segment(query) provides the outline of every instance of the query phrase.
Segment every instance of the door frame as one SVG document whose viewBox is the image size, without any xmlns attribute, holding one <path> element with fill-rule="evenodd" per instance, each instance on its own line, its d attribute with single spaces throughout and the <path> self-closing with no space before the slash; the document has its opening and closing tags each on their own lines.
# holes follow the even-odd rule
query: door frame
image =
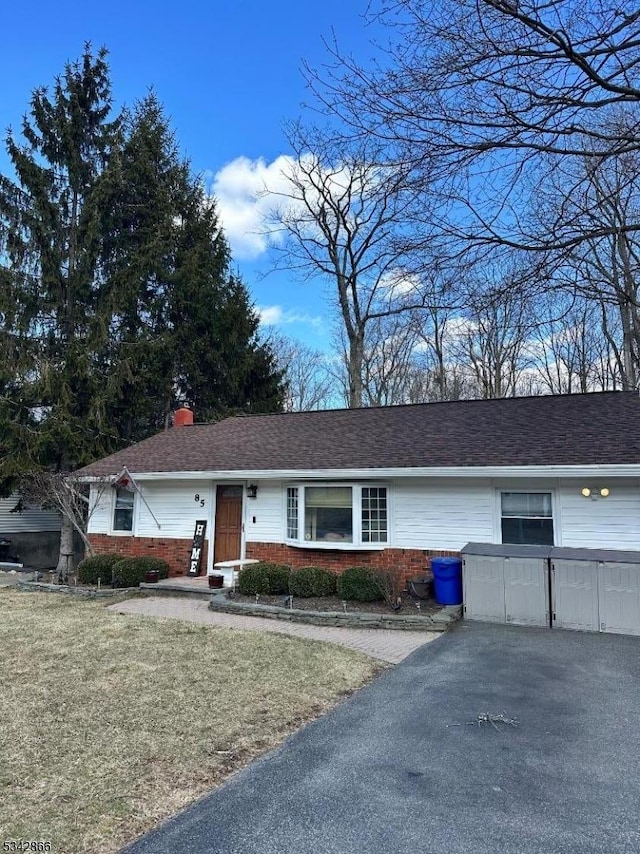
<svg viewBox="0 0 640 854">
<path fill-rule="evenodd" d="M 207 574 L 213 573 L 215 544 L 215 523 L 217 504 L 217 486 L 237 486 L 242 489 L 241 504 L 241 527 L 240 550 L 240 558 L 244 560 L 246 549 L 246 542 L 245 538 L 246 534 L 245 518 L 247 503 L 247 498 L 246 494 L 247 486 L 247 481 L 211 481 L 209 487 L 210 498 L 209 537 L 207 559 Z"/>
</svg>

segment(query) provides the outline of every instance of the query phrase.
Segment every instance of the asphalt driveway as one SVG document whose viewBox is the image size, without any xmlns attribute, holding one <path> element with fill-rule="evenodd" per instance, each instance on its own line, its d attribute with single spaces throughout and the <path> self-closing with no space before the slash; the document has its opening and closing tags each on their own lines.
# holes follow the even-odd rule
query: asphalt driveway
<svg viewBox="0 0 640 854">
<path fill-rule="evenodd" d="M 131 854 L 172 854 L 183 850 L 195 854 L 394 854 L 404 851 L 451 854 L 636 854 L 640 849 L 640 638 L 462 623 L 456 630 L 423 647 L 329 715 L 294 735 L 281 747 L 238 774 L 225 785 L 126 850 Z M 520 725 L 476 723 L 482 714 L 504 715 Z"/>
</svg>

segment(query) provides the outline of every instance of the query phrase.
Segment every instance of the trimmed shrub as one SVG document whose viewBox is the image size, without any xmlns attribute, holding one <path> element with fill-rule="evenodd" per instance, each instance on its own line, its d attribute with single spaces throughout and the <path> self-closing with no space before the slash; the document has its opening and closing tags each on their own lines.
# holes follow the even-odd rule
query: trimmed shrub
<svg viewBox="0 0 640 854">
<path fill-rule="evenodd" d="M 310 597 L 325 597 L 334 595 L 336 591 L 336 575 L 330 571 L 320 567 L 309 566 L 296 570 L 292 571 L 289 580 L 289 592 L 295 597 L 307 598 Z"/>
<path fill-rule="evenodd" d="M 238 591 L 244 595 L 270 595 L 285 594 L 289 592 L 289 579 L 291 572 L 290 567 L 278 564 L 262 561 L 262 562 L 244 567 L 239 574 L 238 583 Z"/>
<path fill-rule="evenodd" d="M 345 600 L 351 600 L 365 602 L 377 601 L 383 599 L 383 595 L 374 572 L 370 568 L 361 566 L 347 568 L 337 579 L 337 590 L 340 597 Z"/>
<path fill-rule="evenodd" d="M 320 567 L 316 568 L 315 583 L 315 595 L 320 597 L 324 596 L 326 597 L 335 595 L 337 588 L 337 575 L 332 571 Z"/>
<path fill-rule="evenodd" d="M 169 565 L 162 559 L 150 556 L 122 558 L 113 566 L 116 585 L 119 588 L 137 587 L 143 581 L 145 574 L 150 571 L 158 571 L 160 579 L 167 578 L 169 573 Z"/>
<path fill-rule="evenodd" d="M 78 566 L 78 579 L 81 584 L 97 585 L 99 579 L 103 585 L 112 583 L 112 570 L 114 565 L 118 562 L 122 561 L 122 555 L 116 554 L 101 554 L 85 558 Z"/>
<path fill-rule="evenodd" d="M 287 594 L 289 591 L 289 581 L 291 570 L 290 566 L 275 564 L 268 564 L 267 574 L 269 579 L 269 593 L 274 594 Z"/>
<path fill-rule="evenodd" d="M 264 563 L 257 563 L 259 564 L 250 565 L 242 568 L 239 574 L 237 586 L 240 594 L 244 595 L 267 594 L 269 589 L 269 583 Z"/>
</svg>

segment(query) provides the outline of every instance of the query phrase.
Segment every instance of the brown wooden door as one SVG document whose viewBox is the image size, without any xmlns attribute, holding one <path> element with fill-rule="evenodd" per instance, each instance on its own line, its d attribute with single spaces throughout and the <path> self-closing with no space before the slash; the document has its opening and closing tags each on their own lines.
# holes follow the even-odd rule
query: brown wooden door
<svg viewBox="0 0 640 854">
<path fill-rule="evenodd" d="M 214 543 L 214 563 L 230 560 L 238 560 L 241 556 L 242 508 L 242 486 L 222 486 L 217 486 Z"/>
</svg>

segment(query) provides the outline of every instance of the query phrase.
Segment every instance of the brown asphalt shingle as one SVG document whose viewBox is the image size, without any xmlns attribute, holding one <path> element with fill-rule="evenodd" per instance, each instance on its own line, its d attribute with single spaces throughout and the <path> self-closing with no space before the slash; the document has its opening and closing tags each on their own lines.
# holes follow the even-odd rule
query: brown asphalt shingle
<svg viewBox="0 0 640 854">
<path fill-rule="evenodd" d="M 131 472 L 227 471 L 482 466 L 586 465 L 640 463 L 640 397 L 634 392 L 604 392 L 581 395 L 549 396 L 479 401 L 462 401 L 364 409 L 232 417 L 214 424 L 199 424 L 168 430 L 82 469 L 81 474 L 98 476 L 118 473 L 125 464 Z"/>
</svg>

